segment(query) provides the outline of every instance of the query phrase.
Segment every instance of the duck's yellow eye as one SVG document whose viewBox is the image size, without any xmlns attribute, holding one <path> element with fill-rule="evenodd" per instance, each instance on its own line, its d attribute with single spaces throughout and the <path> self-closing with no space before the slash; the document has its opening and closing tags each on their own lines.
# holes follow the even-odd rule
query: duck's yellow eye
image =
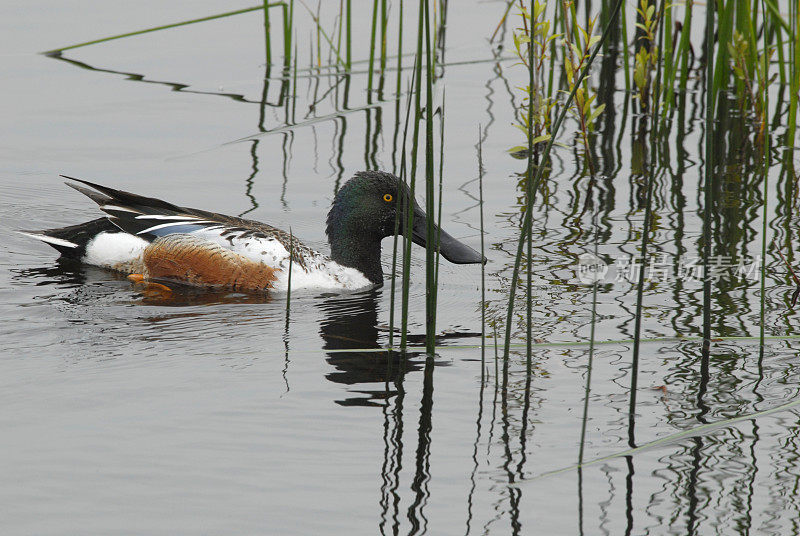
<svg viewBox="0 0 800 536">
<path fill-rule="evenodd" d="M 383 198 L 385 202 L 390 202 L 393 200 L 393 196 L 392 195 L 387 193 L 387 194 L 384 195 Z"/>
</svg>

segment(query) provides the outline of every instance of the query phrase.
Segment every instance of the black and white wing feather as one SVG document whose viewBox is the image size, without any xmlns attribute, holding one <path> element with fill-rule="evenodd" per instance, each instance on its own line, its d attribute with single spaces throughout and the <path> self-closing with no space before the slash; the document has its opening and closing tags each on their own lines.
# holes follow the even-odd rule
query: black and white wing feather
<svg viewBox="0 0 800 536">
<path fill-rule="evenodd" d="M 321 255 L 283 231 L 264 223 L 176 205 L 162 200 L 115 189 L 80 179 L 61 175 L 65 178 L 85 186 L 68 183 L 67 184 L 95 201 L 113 224 L 121 230 L 149 241 L 162 236 L 179 233 L 195 233 L 206 237 L 224 246 L 234 250 L 247 246 L 252 249 L 253 242 L 280 245 L 287 252 L 291 250 L 293 260 L 305 269 L 307 261 Z"/>
</svg>

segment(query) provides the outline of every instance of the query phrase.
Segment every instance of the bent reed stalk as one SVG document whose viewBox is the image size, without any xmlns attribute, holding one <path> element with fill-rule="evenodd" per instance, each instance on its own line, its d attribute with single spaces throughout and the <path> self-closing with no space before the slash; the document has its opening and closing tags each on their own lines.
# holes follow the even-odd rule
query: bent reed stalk
<svg viewBox="0 0 800 536">
<path fill-rule="evenodd" d="M 553 126 L 552 133 L 542 154 L 540 164 L 536 171 L 531 189 L 534 194 L 537 190 L 545 169 L 549 161 L 549 156 L 556 136 L 569 110 L 569 106 L 582 82 L 587 75 L 592 64 L 607 38 L 620 10 L 623 0 L 617 0 L 614 9 L 607 25 L 604 30 L 600 40 L 596 43 L 593 51 L 576 81 Z M 523 250 L 532 218 L 534 195 L 527 199 L 527 205 L 518 242 L 510 288 L 506 320 L 506 329 L 503 353 L 503 359 L 508 360 L 510 351 L 512 323 L 515 296 Z M 529 150 L 532 151 L 532 140 L 529 138 Z"/>
</svg>

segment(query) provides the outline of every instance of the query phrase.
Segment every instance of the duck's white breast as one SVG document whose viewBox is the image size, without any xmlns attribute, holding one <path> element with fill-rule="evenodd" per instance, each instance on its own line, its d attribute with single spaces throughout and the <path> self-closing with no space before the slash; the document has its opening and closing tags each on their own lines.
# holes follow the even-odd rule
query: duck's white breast
<svg viewBox="0 0 800 536">
<path fill-rule="evenodd" d="M 205 238 L 249 259 L 263 263 L 270 267 L 279 269 L 273 289 L 285 292 L 288 288 L 289 264 L 289 252 L 278 239 L 253 236 L 239 236 L 230 234 L 223 236 L 215 229 L 197 231 L 191 234 Z M 336 289 L 353 290 L 373 285 L 360 271 L 339 264 L 322 254 L 315 252 L 304 259 L 305 268 L 296 262 L 292 264 L 292 275 L 291 286 L 292 290 L 307 289 Z"/>
</svg>

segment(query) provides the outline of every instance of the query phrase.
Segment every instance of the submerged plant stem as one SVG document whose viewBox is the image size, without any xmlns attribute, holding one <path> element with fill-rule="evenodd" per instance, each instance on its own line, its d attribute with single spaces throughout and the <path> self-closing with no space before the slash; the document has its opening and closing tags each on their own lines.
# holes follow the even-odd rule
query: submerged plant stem
<svg viewBox="0 0 800 536">
<path fill-rule="evenodd" d="M 264 5 L 264 4 L 251 7 L 189 20 L 126 33 L 94 40 L 50 50 L 42 54 L 49 55 L 73 49 L 115 40 L 173 28 L 207 21 L 246 13 L 256 11 L 263 10 L 267 7 L 271 7 L 285 5 L 285 2 L 275 2 Z"/>
</svg>

